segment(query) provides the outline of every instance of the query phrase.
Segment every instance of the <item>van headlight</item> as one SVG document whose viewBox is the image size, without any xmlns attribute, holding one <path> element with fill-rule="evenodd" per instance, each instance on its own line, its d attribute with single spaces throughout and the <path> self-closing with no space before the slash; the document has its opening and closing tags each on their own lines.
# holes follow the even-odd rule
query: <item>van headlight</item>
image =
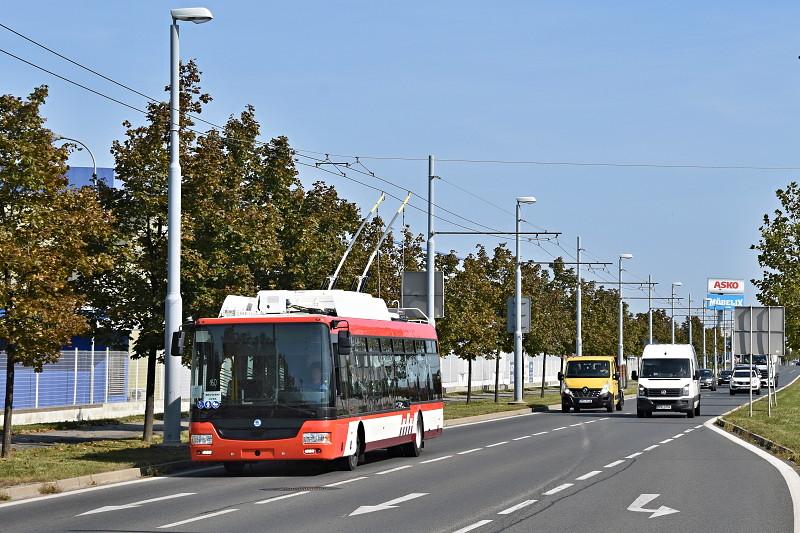
<svg viewBox="0 0 800 533">
<path fill-rule="evenodd" d="M 689 386 L 688 384 L 683 387 L 682 394 L 684 396 L 688 396 L 690 393 L 690 384 Z"/>
<path fill-rule="evenodd" d="M 568 388 L 565 387 L 564 389 L 564 393 L 571 396 L 573 395 L 572 391 Z"/>
<path fill-rule="evenodd" d="M 315 432 L 311 433 L 303 433 L 303 444 L 330 444 L 331 442 L 330 436 L 332 435 L 328 432 Z"/>
<path fill-rule="evenodd" d="M 607 383 L 602 386 L 600 393 L 602 395 L 607 394 L 609 391 L 609 383 L 608 385 Z"/>
<path fill-rule="evenodd" d="M 192 434 L 190 439 L 191 445 L 212 445 L 212 434 Z"/>
</svg>

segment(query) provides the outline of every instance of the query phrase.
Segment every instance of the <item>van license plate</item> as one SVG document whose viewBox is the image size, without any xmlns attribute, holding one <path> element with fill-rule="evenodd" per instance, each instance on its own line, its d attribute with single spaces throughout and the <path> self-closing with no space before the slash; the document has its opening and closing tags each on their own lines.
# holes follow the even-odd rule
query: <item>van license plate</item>
<svg viewBox="0 0 800 533">
<path fill-rule="evenodd" d="M 579 403 L 592 403 L 592 400 L 590 399 L 581 399 L 580 398 Z"/>
<path fill-rule="evenodd" d="M 669 404 L 657 404 L 656 407 L 656 409 L 661 410 L 669 410 L 671 409 L 671 405 Z"/>
</svg>

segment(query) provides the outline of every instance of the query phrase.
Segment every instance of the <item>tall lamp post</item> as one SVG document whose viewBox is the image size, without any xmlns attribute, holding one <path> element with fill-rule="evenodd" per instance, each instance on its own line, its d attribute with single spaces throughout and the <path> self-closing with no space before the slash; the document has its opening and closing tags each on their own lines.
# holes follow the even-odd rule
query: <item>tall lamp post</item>
<svg viewBox="0 0 800 533">
<path fill-rule="evenodd" d="M 93 172 L 92 176 L 93 180 L 97 180 L 97 170 L 96 161 L 94 156 L 92 152 L 87 145 L 79 140 L 54 133 L 52 139 L 53 142 L 64 141 L 71 141 L 76 143 L 83 147 L 88 153 L 92 161 L 93 167 Z"/>
<path fill-rule="evenodd" d="M 675 345 L 675 332 L 674 311 L 675 291 L 675 287 L 683 286 L 681 281 L 672 282 L 671 305 L 671 343 Z"/>
<path fill-rule="evenodd" d="M 184 21 L 199 24 L 212 20 L 213 16 L 209 9 L 203 7 L 174 9 L 170 10 L 172 21 L 170 28 L 170 159 L 168 174 L 168 234 L 167 291 L 165 303 L 165 350 L 169 350 L 173 333 L 179 330 L 182 320 L 182 300 L 180 290 L 181 218 L 181 170 L 179 158 L 180 85 L 179 70 L 180 62 L 178 21 Z M 164 445 L 180 445 L 180 421 L 181 405 L 179 372 L 181 367 L 181 360 L 176 357 L 165 357 L 164 429 Z"/>
<path fill-rule="evenodd" d="M 516 264 L 515 275 L 515 320 L 514 343 L 514 403 L 523 403 L 523 395 L 524 379 L 522 351 L 522 288 L 520 254 L 520 247 L 519 228 L 521 220 L 521 208 L 522 204 L 532 204 L 537 201 L 535 197 L 531 196 L 516 197 L 516 206 L 515 233 L 516 249 L 515 260 Z"/>
<path fill-rule="evenodd" d="M 619 254 L 618 267 L 619 295 L 619 313 L 618 336 L 618 368 L 622 368 L 624 356 L 623 327 L 623 307 L 622 284 L 621 273 L 622 275 L 622 261 L 626 259 L 632 259 L 634 255 L 627 253 Z"/>
</svg>

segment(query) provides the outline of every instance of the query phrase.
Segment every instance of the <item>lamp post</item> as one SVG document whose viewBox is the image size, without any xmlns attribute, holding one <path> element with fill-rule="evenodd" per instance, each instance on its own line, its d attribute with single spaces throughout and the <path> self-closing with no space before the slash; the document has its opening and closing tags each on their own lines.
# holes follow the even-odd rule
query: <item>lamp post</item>
<svg viewBox="0 0 800 533">
<path fill-rule="evenodd" d="M 622 285 L 622 281 L 621 277 L 622 271 L 622 261 L 626 259 L 632 259 L 634 255 L 627 253 L 619 254 L 618 265 L 619 297 L 619 313 L 618 336 L 618 368 L 621 369 L 623 364 L 624 353 L 623 330 L 623 308 Z"/>
<path fill-rule="evenodd" d="M 167 293 L 165 301 L 165 336 L 164 341 L 165 351 L 170 347 L 173 333 L 179 330 L 182 320 L 182 300 L 180 290 L 181 216 L 181 170 L 179 158 L 180 85 L 179 70 L 180 62 L 178 21 L 185 21 L 199 24 L 212 20 L 213 15 L 206 7 L 171 9 L 172 22 L 170 29 L 170 160 L 168 174 L 168 247 L 167 270 Z M 180 445 L 180 426 L 181 398 L 179 392 L 181 362 L 179 358 L 167 356 L 165 361 L 164 428 L 164 445 Z"/>
<path fill-rule="evenodd" d="M 532 204 L 536 202 L 536 198 L 532 196 L 516 197 L 516 206 L 515 233 L 516 249 L 515 260 L 516 264 L 515 275 L 515 320 L 514 343 L 514 403 L 523 403 L 523 395 L 524 379 L 522 351 L 522 306 L 521 302 L 522 296 L 522 288 L 520 254 L 520 249 L 519 228 L 521 220 L 521 208 L 522 204 Z"/>
<path fill-rule="evenodd" d="M 671 307 L 671 343 L 675 345 L 675 332 L 674 311 L 675 287 L 682 286 L 682 282 L 678 281 L 672 282 Z"/>
<path fill-rule="evenodd" d="M 93 180 L 97 180 L 97 170 L 96 161 L 94 156 L 92 152 L 87 145 L 79 140 L 72 138 L 66 137 L 60 134 L 54 133 L 52 139 L 53 142 L 62 141 L 71 141 L 76 143 L 82 146 L 89 154 L 91 158 L 93 167 L 93 172 L 92 176 Z"/>
</svg>

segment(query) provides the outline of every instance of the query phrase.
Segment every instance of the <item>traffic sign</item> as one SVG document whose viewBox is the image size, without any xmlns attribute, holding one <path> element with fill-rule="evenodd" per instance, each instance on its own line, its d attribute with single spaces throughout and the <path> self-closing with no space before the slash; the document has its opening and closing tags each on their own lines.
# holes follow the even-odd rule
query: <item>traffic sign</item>
<svg viewBox="0 0 800 533">
<path fill-rule="evenodd" d="M 530 317 L 531 301 L 531 297 L 523 296 L 521 300 L 521 329 L 522 333 L 530 333 L 531 321 Z M 507 302 L 507 333 L 514 333 L 516 325 L 516 320 L 515 297 L 508 297 Z"/>
</svg>

